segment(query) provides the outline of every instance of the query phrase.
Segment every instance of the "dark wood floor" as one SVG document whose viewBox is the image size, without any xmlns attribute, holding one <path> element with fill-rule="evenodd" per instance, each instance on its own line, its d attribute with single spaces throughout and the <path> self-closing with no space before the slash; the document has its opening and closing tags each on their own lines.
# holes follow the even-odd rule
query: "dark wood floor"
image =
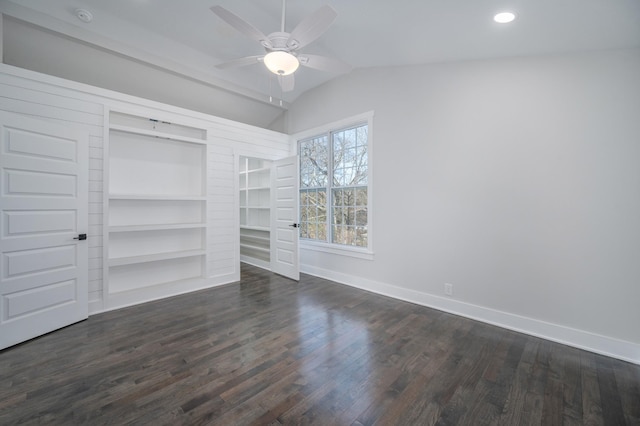
<svg viewBox="0 0 640 426">
<path fill-rule="evenodd" d="M 281 424 L 394 425 L 580 425 L 640 425 L 640 366 L 630 364 L 352 288 L 303 274 L 299 284 L 253 267 L 243 266 L 242 282 L 93 316 L 88 320 L 0 352 L 0 424 L 122 425 L 163 424 L 277 425 Z"/>
</svg>

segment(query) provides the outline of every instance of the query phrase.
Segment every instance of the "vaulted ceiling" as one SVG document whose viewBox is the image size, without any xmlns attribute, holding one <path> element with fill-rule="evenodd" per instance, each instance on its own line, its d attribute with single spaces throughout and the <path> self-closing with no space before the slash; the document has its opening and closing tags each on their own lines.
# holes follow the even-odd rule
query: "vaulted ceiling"
<svg viewBox="0 0 640 426">
<path fill-rule="evenodd" d="M 350 64 L 355 68 L 396 66 L 436 62 L 533 55 L 616 48 L 640 47 L 640 0 L 405 0 L 288 0 L 286 6 L 286 31 L 290 32 L 302 19 L 326 3 L 338 12 L 337 19 L 325 34 L 302 50 L 306 53 L 334 57 Z M 282 94 L 273 75 L 260 63 L 241 68 L 221 70 L 216 65 L 239 57 L 264 53 L 259 44 L 239 33 L 209 10 L 213 5 L 220 5 L 245 19 L 266 34 L 279 30 L 282 7 L 281 0 L 12 0 L 2 0 L 0 4 L 0 12 L 16 18 L 125 55 L 140 58 L 157 66 L 169 68 L 190 77 L 208 81 L 254 98 L 277 97 L 291 103 L 302 93 L 339 75 L 301 67 L 297 72 L 295 91 Z M 515 12 L 518 18 L 510 24 L 497 24 L 492 19 L 495 14 L 506 10 Z M 93 21 L 85 24 L 74 13 L 79 7 L 93 14 Z"/>
</svg>

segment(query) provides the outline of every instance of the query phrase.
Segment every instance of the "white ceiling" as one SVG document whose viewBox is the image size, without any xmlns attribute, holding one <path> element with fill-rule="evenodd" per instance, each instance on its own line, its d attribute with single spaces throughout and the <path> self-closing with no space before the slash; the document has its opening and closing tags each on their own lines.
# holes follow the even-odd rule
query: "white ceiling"
<svg viewBox="0 0 640 426">
<path fill-rule="evenodd" d="M 297 0 L 287 0 L 287 29 L 289 33 L 297 23 L 324 4 L 329 4 L 337 10 L 338 18 L 326 34 L 301 50 L 306 53 L 336 57 L 357 68 L 419 64 L 423 63 L 559 53 L 616 48 L 640 47 L 640 0 Z M 247 20 L 266 34 L 279 30 L 282 0 L 0 0 L 0 12 L 155 64 L 259 98 L 280 97 L 279 89 L 261 63 L 240 69 L 218 70 L 215 65 L 239 57 L 264 53 L 259 44 L 238 33 L 209 10 L 212 5 L 221 5 Z M 283 96 L 289 103 L 302 93 L 338 76 L 302 67 L 296 74 L 296 90 Z M 492 21 L 493 14 L 504 10 L 515 11 L 519 17 L 513 23 L 500 25 Z M 93 22 L 86 24 L 76 18 L 73 11 L 84 7 L 94 15 Z"/>
</svg>

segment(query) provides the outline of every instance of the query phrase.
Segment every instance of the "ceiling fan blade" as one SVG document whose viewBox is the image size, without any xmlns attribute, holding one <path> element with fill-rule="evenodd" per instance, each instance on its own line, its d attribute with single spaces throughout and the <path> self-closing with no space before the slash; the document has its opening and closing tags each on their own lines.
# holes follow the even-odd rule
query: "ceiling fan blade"
<svg viewBox="0 0 640 426">
<path fill-rule="evenodd" d="M 283 92 L 289 92 L 293 90 L 294 90 L 295 83 L 295 79 L 294 74 L 288 74 L 290 75 L 278 76 L 278 81 Z"/>
<path fill-rule="evenodd" d="M 211 7 L 210 10 L 227 23 L 238 31 L 247 36 L 261 43 L 262 46 L 266 48 L 273 48 L 272 44 L 268 38 L 262 32 L 246 21 L 228 10 L 218 5 Z"/>
<path fill-rule="evenodd" d="M 254 55 L 233 60 L 216 65 L 216 68 L 223 69 L 241 67 L 255 64 L 261 62 L 265 55 Z"/>
<path fill-rule="evenodd" d="M 304 66 L 322 71 L 337 73 L 349 73 L 353 68 L 352 66 L 340 60 L 332 58 L 316 55 L 311 55 L 305 54 L 298 57 L 300 64 Z"/>
<path fill-rule="evenodd" d="M 291 33 L 286 45 L 291 49 L 298 49 L 310 43 L 315 40 L 323 34 L 335 20 L 337 16 L 337 12 L 330 5 L 325 5 L 301 21 Z"/>
</svg>

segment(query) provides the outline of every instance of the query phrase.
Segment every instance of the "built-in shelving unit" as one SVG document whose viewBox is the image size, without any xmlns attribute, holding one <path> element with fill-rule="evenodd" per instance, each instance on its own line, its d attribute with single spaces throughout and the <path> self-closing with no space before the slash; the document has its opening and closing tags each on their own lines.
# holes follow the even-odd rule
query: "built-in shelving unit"
<svg viewBox="0 0 640 426">
<path fill-rule="evenodd" d="M 240 157 L 240 174 L 239 179 L 240 185 L 240 249 L 241 261 L 265 268 L 270 269 L 270 242 L 271 210 L 271 161 L 247 157 Z"/>
<path fill-rule="evenodd" d="M 106 293 L 107 299 L 118 299 L 120 304 L 146 298 L 144 293 L 161 293 L 158 289 L 179 285 L 180 282 L 204 278 L 206 261 L 206 130 L 112 111 L 109 116 L 108 170 L 108 197 L 106 211 L 107 251 L 108 283 Z"/>
</svg>

